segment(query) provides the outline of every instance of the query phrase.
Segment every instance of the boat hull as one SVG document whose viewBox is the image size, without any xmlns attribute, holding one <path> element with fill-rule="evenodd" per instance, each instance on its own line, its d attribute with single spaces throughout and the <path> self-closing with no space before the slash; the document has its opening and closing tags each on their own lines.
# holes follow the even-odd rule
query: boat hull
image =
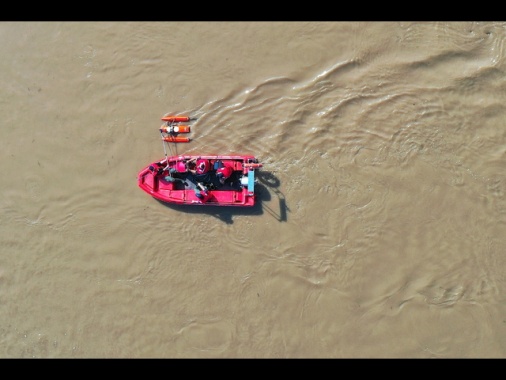
<svg viewBox="0 0 506 380">
<path fill-rule="evenodd" d="M 205 206 L 223 206 L 246 207 L 254 206 L 256 200 L 255 185 L 255 171 L 261 168 L 262 164 L 252 155 L 179 155 L 166 158 L 152 163 L 141 170 L 138 174 L 138 185 L 142 190 L 156 199 L 166 203 L 186 205 Z M 212 170 L 203 174 L 198 174 L 187 171 L 182 172 L 177 164 L 183 162 L 190 163 L 201 159 L 210 160 Z M 232 175 L 223 182 L 220 182 L 215 169 L 219 165 L 232 167 Z M 208 190 L 207 200 L 203 201 L 198 196 L 199 183 L 204 185 Z"/>
</svg>

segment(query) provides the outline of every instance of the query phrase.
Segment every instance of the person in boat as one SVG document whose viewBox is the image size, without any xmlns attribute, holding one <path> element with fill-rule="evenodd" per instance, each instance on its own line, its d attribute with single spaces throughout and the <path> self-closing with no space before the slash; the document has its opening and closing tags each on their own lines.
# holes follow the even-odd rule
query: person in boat
<svg viewBox="0 0 506 380">
<path fill-rule="evenodd" d="M 224 185 L 227 179 L 229 179 L 233 172 L 233 171 L 232 167 L 228 166 L 220 166 L 216 171 L 216 177 L 221 185 Z"/>
<path fill-rule="evenodd" d="M 213 172 L 211 169 L 211 162 L 207 159 L 202 159 L 198 158 L 195 163 L 195 167 L 188 166 L 191 177 L 192 182 L 196 183 L 201 182 L 207 186 L 212 183 Z"/>
<path fill-rule="evenodd" d="M 210 171 L 211 165 L 209 160 L 202 159 L 198 158 L 194 158 L 187 161 L 178 161 L 174 167 L 170 169 L 170 173 L 184 173 L 188 172 L 194 175 L 201 175 L 206 174 Z"/>
<path fill-rule="evenodd" d="M 186 173 L 189 171 L 187 163 L 183 161 L 178 161 L 175 165 L 174 167 L 170 168 L 169 173 L 171 174 L 182 173 L 180 174 Z"/>
<path fill-rule="evenodd" d="M 192 174 L 197 175 L 203 175 L 208 173 L 211 169 L 211 164 L 209 160 L 199 158 L 199 159 L 196 160 L 195 168 L 193 169 L 189 169 Z"/>
<path fill-rule="evenodd" d="M 189 173 L 196 174 L 195 168 L 195 164 L 196 158 L 186 161 L 182 160 L 177 162 L 174 166 L 169 169 L 169 176 L 175 176 L 182 175 L 184 178 L 185 176 L 183 175 Z"/>
<path fill-rule="evenodd" d="M 229 166 L 225 166 L 221 160 L 217 160 L 214 164 L 215 176 L 215 180 L 213 180 L 213 183 L 215 183 L 217 187 L 221 187 L 225 185 L 225 184 L 229 186 L 233 187 L 233 183 L 230 181 L 232 180 L 233 168 Z"/>
<path fill-rule="evenodd" d="M 210 197 L 209 192 L 206 186 L 205 186 L 200 182 L 198 182 L 197 185 L 194 190 L 195 192 L 196 197 L 200 199 L 198 200 L 202 203 L 205 203 L 209 198 Z"/>
</svg>

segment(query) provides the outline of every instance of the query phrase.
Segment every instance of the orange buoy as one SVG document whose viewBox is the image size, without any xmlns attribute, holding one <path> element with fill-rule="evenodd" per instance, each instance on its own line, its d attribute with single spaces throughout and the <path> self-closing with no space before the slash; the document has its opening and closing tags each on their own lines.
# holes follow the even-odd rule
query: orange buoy
<svg viewBox="0 0 506 380">
<path fill-rule="evenodd" d="M 216 170 L 217 176 L 220 176 L 224 178 L 225 179 L 229 178 L 232 175 L 233 171 L 232 167 L 228 166 L 225 166 L 221 167 Z"/>
<path fill-rule="evenodd" d="M 162 125 L 160 129 L 161 132 L 172 134 L 183 133 L 190 133 L 191 129 L 189 125 Z"/>
<path fill-rule="evenodd" d="M 173 136 L 165 136 L 167 137 L 163 137 L 163 140 L 167 142 L 172 142 L 176 143 L 185 142 L 190 142 L 191 140 L 191 139 L 187 137 Z"/>
<path fill-rule="evenodd" d="M 162 121 L 171 122 L 186 122 L 191 120 L 192 119 L 188 116 L 166 116 L 161 118 Z"/>
</svg>

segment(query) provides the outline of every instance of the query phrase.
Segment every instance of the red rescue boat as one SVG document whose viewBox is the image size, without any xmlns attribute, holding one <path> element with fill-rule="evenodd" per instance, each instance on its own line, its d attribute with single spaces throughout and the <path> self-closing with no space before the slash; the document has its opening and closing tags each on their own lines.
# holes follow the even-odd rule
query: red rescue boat
<svg viewBox="0 0 506 380">
<path fill-rule="evenodd" d="M 263 166 L 254 155 L 180 155 L 178 156 L 170 156 L 150 164 L 141 170 L 138 174 L 138 186 L 145 192 L 160 201 L 173 204 L 193 205 L 232 206 L 249 207 L 254 206 L 256 197 L 255 188 L 256 179 L 255 172 Z"/>
</svg>

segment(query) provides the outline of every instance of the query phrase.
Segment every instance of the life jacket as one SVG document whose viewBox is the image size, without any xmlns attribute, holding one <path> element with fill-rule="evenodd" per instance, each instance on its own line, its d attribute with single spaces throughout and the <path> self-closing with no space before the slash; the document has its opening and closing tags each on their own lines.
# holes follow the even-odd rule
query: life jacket
<svg viewBox="0 0 506 380">
<path fill-rule="evenodd" d="M 204 174 L 208 172 L 210 170 L 211 166 L 210 161 L 208 160 L 202 159 L 198 159 L 196 163 L 196 173 L 199 174 Z"/>
<path fill-rule="evenodd" d="M 233 169 L 229 166 L 225 166 L 218 168 L 216 172 L 217 172 L 217 176 L 220 178 L 226 179 L 230 177 L 232 175 L 233 171 Z"/>
</svg>

